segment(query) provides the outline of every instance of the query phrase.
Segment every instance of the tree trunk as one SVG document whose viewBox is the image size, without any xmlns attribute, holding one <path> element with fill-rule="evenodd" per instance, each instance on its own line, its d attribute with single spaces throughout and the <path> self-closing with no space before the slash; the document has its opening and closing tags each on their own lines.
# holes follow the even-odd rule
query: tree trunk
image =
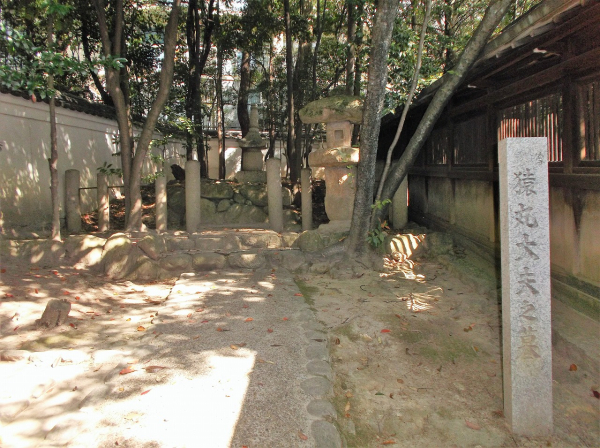
<svg viewBox="0 0 600 448">
<path fill-rule="evenodd" d="M 49 166 L 51 181 L 50 189 L 51 193 L 52 215 L 52 222 L 51 239 L 54 241 L 61 241 L 61 235 L 60 212 L 59 189 L 58 162 L 57 133 L 56 120 L 56 109 L 54 89 L 54 77 L 51 72 L 48 76 L 48 90 L 50 91 L 49 102 L 50 137 L 50 153 Z M 53 30 L 54 32 L 54 15 L 50 14 L 48 18 L 47 33 L 47 45 L 50 50 L 54 45 Z"/>
<path fill-rule="evenodd" d="M 225 152 L 226 150 L 225 139 L 224 106 L 223 101 L 222 78 L 223 72 L 223 52 L 221 44 L 217 50 L 217 75 L 215 87 L 216 91 L 217 112 L 217 135 L 219 158 L 219 170 L 218 179 L 225 179 L 226 173 L 226 168 L 225 161 L 226 163 Z"/>
<path fill-rule="evenodd" d="M 356 183 L 356 193 L 351 226 L 349 235 L 346 241 L 346 252 L 353 257 L 359 256 L 364 250 L 366 243 L 366 232 L 369 227 L 369 221 L 373 197 L 375 177 L 375 170 L 378 142 L 388 69 L 387 61 L 393 28 L 399 5 L 396 0 L 380 0 L 373 30 L 368 78 L 367 93 L 364 106 L 363 122 Z"/>
<path fill-rule="evenodd" d="M 248 105 L 248 96 L 250 85 L 250 53 L 247 51 L 243 51 L 242 54 L 240 69 L 240 83 L 237 106 L 238 119 L 243 137 L 249 132 L 250 124 Z"/>
<path fill-rule="evenodd" d="M 354 0 L 347 0 L 347 7 L 348 22 L 347 27 L 347 50 L 346 73 L 346 84 L 345 91 L 348 96 L 353 94 L 354 74 L 356 61 L 356 48 L 354 40 L 355 40 L 356 26 L 355 9 Z"/>
<path fill-rule="evenodd" d="M 398 162 L 395 163 L 382 191 L 382 200 L 390 199 L 406 176 L 417 157 L 420 150 L 427 139 L 436 122 L 446 105 L 475 62 L 493 32 L 511 4 L 511 0 L 498 0 L 489 6 L 482 20 L 464 49 L 452 71 L 444 75 L 441 86 L 436 92 L 408 145 Z M 387 206 L 380 209 L 374 209 L 372 221 L 376 222 L 387 213 Z"/>
<path fill-rule="evenodd" d="M 293 63 L 291 26 L 290 11 L 290 4 L 289 0 L 284 0 L 284 6 L 286 42 L 286 58 L 287 80 L 287 127 L 287 142 L 286 147 L 288 163 L 288 170 L 291 170 L 290 155 L 294 149 L 294 117 L 295 113 L 294 108 L 293 81 Z"/>
</svg>

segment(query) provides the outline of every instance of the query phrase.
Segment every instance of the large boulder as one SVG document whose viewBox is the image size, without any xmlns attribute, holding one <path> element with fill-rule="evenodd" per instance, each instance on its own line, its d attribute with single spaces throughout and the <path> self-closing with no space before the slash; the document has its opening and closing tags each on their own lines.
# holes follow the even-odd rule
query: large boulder
<svg viewBox="0 0 600 448">
<path fill-rule="evenodd" d="M 213 199 L 230 199 L 234 196 L 234 191 L 231 185 L 227 182 L 207 180 L 201 180 L 201 194 L 202 198 Z"/>
<path fill-rule="evenodd" d="M 128 273 L 128 262 L 130 262 L 130 254 L 134 247 L 130 239 L 124 233 L 117 233 L 109 237 L 103 249 L 101 264 L 103 267 L 104 272 L 109 278 L 120 279 L 125 277 Z"/>
<path fill-rule="evenodd" d="M 314 230 L 309 230 L 301 233 L 295 242 L 293 247 L 297 247 L 304 252 L 316 252 L 321 250 L 325 248 L 326 244 L 321 235 L 318 231 Z"/>
<path fill-rule="evenodd" d="M 106 239 L 92 235 L 74 235 L 67 238 L 64 243 L 65 254 L 65 258 L 75 266 L 83 266 L 92 267 L 100 264 L 102 257 L 103 248 L 107 241 Z"/>
<path fill-rule="evenodd" d="M 228 256 L 227 261 L 230 267 L 235 268 L 252 269 L 256 269 L 260 268 L 264 266 L 266 262 L 266 258 L 262 253 L 254 252 L 236 252 L 238 253 L 233 253 Z"/>
<path fill-rule="evenodd" d="M 148 234 L 137 243 L 138 248 L 140 248 L 145 255 L 154 260 L 158 260 L 161 254 L 166 252 L 167 248 L 164 237 L 160 235 L 156 234 Z"/>
<path fill-rule="evenodd" d="M 268 198 L 266 184 L 243 184 L 239 186 L 239 191 L 242 196 L 256 206 L 263 207 L 268 205 Z"/>
</svg>

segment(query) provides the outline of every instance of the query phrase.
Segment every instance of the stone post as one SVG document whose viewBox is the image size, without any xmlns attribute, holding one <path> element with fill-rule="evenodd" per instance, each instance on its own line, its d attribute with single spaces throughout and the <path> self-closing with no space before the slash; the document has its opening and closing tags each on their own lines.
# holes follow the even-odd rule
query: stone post
<svg viewBox="0 0 600 448">
<path fill-rule="evenodd" d="M 276 158 L 269 158 L 266 163 L 267 169 L 267 187 L 268 203 L 269 221 L 273 230 L 279 233 L 283 232 L 283 204 L 282 195 L 281 172 L 281 160 Z"/>
<path fill-rule="evenodd" d="M 189 234 L 199 231 L 201 219 L 201 193 L 200 170 L 200 162 L 196 160 L 187 160 L 185 166 L 186 175 L 185 178 L 186 217 L 186 229 Z"/>
<path fill-rule="evenodd" d="M 70 232 L 81 232 L 81 216 L 79 195 L 80 181 L 80 171 L 73 169 L 65 171 L 65 186 L 66 202 L 65 200 L 66 218 L 67 230 Z"/>
<path fill-rule="evenodd" d="M 525 436 L 549 436 L 552 432 L 553 422 L 552 371 L 550 263 L 549 226 L 549 205 L 547 143 L 546 138 L 509 138 L 499 142 L 499 164 L 501 239 L 503 351 L 504 411 L 513 433 Z"/>
<path fill-rule="evenodd" d="M 109 230 L 110 224 L 110 202 L 108 180 L 108 176 L 103 173 L 97 173 L 97 190 L 98 212 L 98 231 L 105 232 Z"/>
<path fill-rule="evenodd" d="M 408 224 L 408 176 L 406 176 L 395 193 L 392 199 L 392 203 L 390 209 L 390 216 L 393 229 L 403 229 Z"/>
<path fill-rule="evenodd" d="M 160 232 L 165 232 L 167 229 L 167 178 L 161 163 L 157 168 L 164 174 L 155 178 L 155 210 L 156 230 Z"/>
<path fill-rule="evenodd" d="M 301 171 L 301 202 L 302 224 L 302 231 L 312 230 L 313 214 L 312 192 L 311 175 L 311 168 L 303 168 Z"/>
</svg>

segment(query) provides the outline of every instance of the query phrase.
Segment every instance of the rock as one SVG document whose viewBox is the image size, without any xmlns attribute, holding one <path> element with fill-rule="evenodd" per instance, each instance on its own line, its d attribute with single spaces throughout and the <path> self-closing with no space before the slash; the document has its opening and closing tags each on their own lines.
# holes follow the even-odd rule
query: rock
<svg viewBox="0 0 600 448">
<path fill-rule="evenodd" d="M 293 196 L 292 191 L 288 188 L 284 186 L 282 186 L 282 200 L 283 206 L 291 206 L 293 202 Z"/>
<path fill-rule="evenodd" d="M 157 261 L 161 254 L 167 252 L 167 247 L 163 236 L 155 234 L 150 234 L 143 237 L 137 244 L 138 248 L 142 250 L 142 252 L 150 258 Z"/>
<path fill-rule="evenodd" d="M 230 223 L 234 224 L 241 223 L 262 223 L 267 222 L 268 216 L 259 208 L 249 205 L 244 205 L 237 203 L 232 204 L 230 208 L 222 214 L 219 215 L 219 221 L 222 223 Z"/>
<path fill-rule="evenodd" d="M 246 200 L 239 192 L 235 192 L 234 195 L 233 199 L 236 203 L 241 204 L 245 204 Z"/>
<path fill-rule="evenodd" d="M 102 238 L 91 235 L 74 235 L 69 237 L 64 241 L 65 256 L 69 261 L 75 265 L 79 265 L 91 267 L 99 265 L 102 257 L 103 248 L 107 241 L 105 238 Z"/>
<path fill-rule="evenodd" d="M 321 360 L 312 360 L 306 365 L 308 373 L 325 377 L 331 380 L 333 375 L 332 369 L 328 362 Z"/>
<path fill-rule="evenodd" d="M 304 252 L 316 252 L 321 250 L 325 248 L 325 243 L 321 235 L 318 231 L 313 230 L 309 230 L 300 234 L 293 246 L 297 247 Z"/>
<path fill-rule="evenodd" d="M 185 169 L 180 166 L 176 164 L 172 164 L 171 166 L 171 170 L 174 177 L 177 181 L 181 182 L 185 181 Z"/>
<path fill-rule="evenodd" d="M 212 237 L 200 236 L 195 238 L 195 248 L 200 250 L 211 251 L 233 251 L 241 249 L 242 246 L 238 237 L 234 235 L 229 235 L 226 237 Z"/>
<path fill-rule="evenodd" d="M 47 304 L 41 318 L 38 323 L 39 327 L 53 328 L 62 325 L 65 321 L 71 309 L 71 305 L 69 301 L 65 299 L 51 299 Z"/>
<path fill-rule="evenodd" d="M 266 261 L 265 256 L 259 253 L 238 252 L 230 254 L 227 258 L 228 265 L 234 268 L 255 269 L 261 268 L 265 265 Z"/>
<path fill-rule="evenodd" d="M 239 190 L 240 194 L 246 199 L 251 201 L 252 204 L 256 206 L 263 207 L 268 205 L 268 200 L 266 184 L 241 184 Z"/>
<path fill-rule="evenodd" d="M 333 424 L 323 420 L 317 420 L 312 423 L 311 429 L 316 446 L 320 448 L 342 448 L 342 440 L 336 428 Z"/>
<path fill-rule="evenodd" d="M 299 235 L 295 232 L 285 232 L 280 236 L 282 237 L 283 247 L 292 247 L 294 243 L 297 239 Z"/>
<path fill-rule="evenodd" d="M 305 380 L 300 384 L 301 389 L 310 396 L 315 397 L 326 397 L 332 390 L 332 386 L 331 382 L 327 379 L 323 377 L 318 376 L 316 377 L 312 377 Z"/>
<path fill-rule="evenodd" d="M 312 415 L 320 418 L 327 417 L 325 416 L 336 418 L 337 414 L 334 407 L 328 400 L 317 399 L 310 402 L 307 407 L 308 412 Z"/>
<path fill-rule="evenodd" d="M 257 233 L 241 234 L 240 237 L 241 241 L 244 246 L 255 248 L 281 248 L 281 240 L 278 234 L 274 232 L 260 232 L 262 233 Z"/>
<path fill-rule="evenodd" d="M 217 212 L 224 212 L 230 208 L 231 204 L 231 200 L 229 199 L 222 199 L 217 205 Z"/>
<path fill-rule="evenodd" d="M 167 248 L 169 251 L 190 250 L 195 249 L 195 244 L 194 240 L 186 237 L 170 237 L 166 239 Z"/>
<path fill-rule="evenodd" d="M 221 181 L 217 181 L 201 180 L 201 197 L 208 199 L 231 199 L 234 195 L 234 191 L 232 187 L 229 183 Z"/>
<path fill-rule="evenodd" d="M 29 261 L 29 263 L 36 265 L 50 266 L 58 263 L 65 254 L 65 250 L 62 242 L 60 242 L 49 240 L 33 240 L 25 243 L 20 249 L 20 251 L 25 259 Z"/>
<path fill-rule="evenodd" d="M 331 267 L 328 261 L 320 261 L 319 262 L 315 262 L 310 266 L 309 270 L 311 273 L 320 274 L 324 274 L 330 271 Z"/>
<path fill-rule="evenodd" d="M 302 251 L 298 250 L 288 250 L 280 252 L 282 259 L 281 266 L 291 272 L 298 272 L 303 270 L 307 268 L 307 264 L 306 259 Z"/>
<path fill-rule="evenodd" d="M 156 280 L 161 278 L 162 271 L 159 262 L 150 258 L 143 256 L 139 257 L 133 268 L 131 273 L 128 276 L 128 278 L 138 280 Z"/>
<path fill-rule="evenodd" d="M 225 256 L 217 253 L 209 252 L 205 253 L 192 254 L 192 266 L 194 271 L 203 271 L 218 270 L 222 269 L 226 266 L 227 262 Z"/>
<path fill-rule="evenodd" d="M 116 233 L 109 238 L 104 246 L 102 254 L 102 265 L 104 269 L 104 272 L 108 277 L 118 279 L 123 278 L 129 273 L 125 270 L 129 257 L 129 255 L 133 248 L 132 242 L 130 240 L 124 233 Z"/>
<path fill-rule="evenodd" d="M 183 271 L 190 270 L 192 265 L 192 257 L 188 254 L 173 254 L 165 257 L 160 260 L 160 266 L 164 269 L 172 271 Z"/>
<path fill-rule="evenodd" d="M 201 198 L 200 203 L 201 210 L 200 214 L 202 223 L 221 223 L 219 218 L 217 218 L 217 212 L 215 203 L 210 200 L 205 198 Z"/>
</svg>

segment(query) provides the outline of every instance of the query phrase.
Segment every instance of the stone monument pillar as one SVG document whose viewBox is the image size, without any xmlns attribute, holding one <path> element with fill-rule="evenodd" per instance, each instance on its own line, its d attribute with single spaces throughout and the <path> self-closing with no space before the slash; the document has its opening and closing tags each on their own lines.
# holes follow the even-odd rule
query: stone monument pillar
<svg viewBox="0 0 600 448">
<path fill-rule="evenodd" d="M 200 170 L 200 162 L 196 160 L 187 160 L 185 166 L 186 175 L 185 184 L 186 221 L 186 229 L 189 234 L 199 231 L 201 219 L 201 193 Z"/>
<path fill-rule="evenodd" d="M 284 227 L 283 218 L 282 186 L 281 181 L 281 163 L 280 159 L 274 158 L 267 159 L 267 183 L 268 205 L 269 221 L 273 230 L 276 232 L 281 233 Z"/>
<path fill-rule="evenodd" d="M 311 172 L 311 168 L 303 168 L 301 171 L 301 202 L 302 224 L 302 231 L 312 230 L 313 212 L 312 193 Z"/>
<path fill-rule="evenodd" d="M 262 150 L 266 148 L 266 144 L 260 135 L 259 130 L 259 120 L 257 107 L 253 105 L 250 112 L 250 129 L 247 135 L 239 141 L 239 145 L 242 150 L 242 154 L 241 171 L 235 175 L 238 182 L 267 182 L 267 175 L 263 168 L 263 157 Z"/>
<path fill-rule="evenodd" d="M 522 436 L 546 436 L 552 434 L 553 422 L 550 268 L 548 171 L 546 138 L 509 138 L 499 142 L 499 165 L 501 236 L 503 356 L 504 412 L 512 431 Z"/>
<path fill-rule="evenodd" d="M 315 101 L 309 104 L 298 112 L 302 122 L 307 124 L 326 123 L 326 146 L 309 154 L 308 160 L 311 167 L 324 167 L 326 188 L 325 209 L 331 223 L 320 226 L 319 230 L 334 231 L 345 231 L 349 230 L 353 209 L 356 187 L 356 166 L 359 160 L 359 149 L 351 147 L 352 129 L 354 124 L 362 123 L 363 103 L 361 98 L 350 96 L 336 96 Z"/>
<path fill-rule="evenodd" d="M 161 171 L 163 175 L 156 177 L 155 182 L 155 216 L 156 230 L 160 232 L 165 232 L 167 229 L 167 177 L 164 171 L 163 164 L 159 162 L 157 169 Z"/>
<path fill-rule="evenodd" d="M 98 211 L 98 231 L 105 232 L 109 230 L 110 224 L 110 201 L 108 181 L 108 176 L 103 173 L 97 173 L 97 189 Z"/>
</svg>

